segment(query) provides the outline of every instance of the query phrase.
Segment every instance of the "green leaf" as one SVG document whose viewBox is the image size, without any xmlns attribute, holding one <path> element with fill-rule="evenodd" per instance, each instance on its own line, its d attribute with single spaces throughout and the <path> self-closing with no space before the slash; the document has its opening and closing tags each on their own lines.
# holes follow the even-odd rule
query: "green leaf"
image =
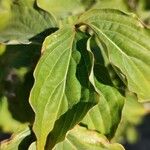
<svg viewBox="0 0 150 150">
<path fill-rule="evenodd" d="M 74 41 L 75 49 L 81 54 L 81 58 L 79 63 L 77 66 L 77 68 L 76 75 L 82 87 L 81 90 L 81 97 L 79 103 L 74 106 L 73 107 L 73 108 L 69 110 L 55 122 L 54 128 L 50 133 L 47 139 L 47 141 L 46 148 L 48 149 L 54 147 L 55 145 L 56 144 L 64 139 L 68 130 L 72 129 L 75 125 L 79 123 L 87 113 L 91 107 L 92 108 L 98 102 L 99 98 L 99 94 L 97 93 L 92 85 L 89 80 L 89 76 L 91 73 L 93 68 L 93 62 L 90 57 L 89 53 L 87 50 L 87 43 L 89 43 L 88 36 L 83 33 L 79 32 L 77 32 L 76 35 L 76 37 Z M 61 127 L 60 125 L 61 123 Z"/>
<path fill-rule="evenodd" d="M 118 90 L 113 87 L 106 85 L 102 84 L 99 82 L 97 82 L 96 85 L 97 89 L 99 89 L 100 93 L 101 93 L 99 101 L 97 105 L 92 108 L 84 118 L 82 121 L 82 123 L 88 126 L 88 129 L 90 129 L 98 131 L 102 134 L 106 135 L 108 138 L 112 138 L 117 128 L 119 123 L 120 123 L 122 111 L 124 101 L 124 97 L 122 96 L 121 95 Z M 99 69 L 101 69 L 100 67 Z"/>
<path fill-rule="evenodd" d="M 88 130 L 86 128 L 78 126 L 77 126 L 69 132 L 66 138 L 63 142 L 59 143 L 55 146 L 54 150 L 83 150 L 87 149 L 102 150 L 124 150 L 123 146 L 119 145 L 121 144 L 113 143 L 111 144 L 106 138 L 106 137 L 94 131 Z"/>
<path fill-rule="evenodd" d="M 147 29 L 142 25 L 135 15 L 131 14 L 129 15 L 117 10 L 109 9 L 100 9 L 98 10 L 92 10 L 86 13 L 81 16 L 78 22 L 80 24 L 85 24 L 89 26 L 93 30 L 95 34 L 97 39 L 97 43 L 104 46 L 104 49 L 109 61 L 114 67 L 117 72 L 128 87 L 130 91 L 136 93 L 140 102 L 150 101 L 150 42 L 149 44 L 150 38 L 148 35 Z"/>
<path fill-rule="evenodd" d="M 40 150 L 44 149 L 45 144 L 47 136 L 54 126 L 55 121 L 62 115 L 70 109 L 74 105 L 78 103 L 80 99 L 81 95 L 81 86 L 79 82 L 76 77 L 76 68 L 79 61 L 80 56 L 76 52 L 74 49 L 74 45 L 73 41 L 75 37 L 75 32 L 73 28 L 67 26 L 61 29 L 50 36 L 45 40 L 43 47 L 44 51 L 43 55 L 39 61 L 34 74 L 35 79 L 35 83 L 30 96 L 30 102 L 36 115 L 34 124 L 33 129 L 36 135 L 37 139 L 37 146 Z"/>
<path fill-rule="evenodd" d="M 23 0 L 25 1 L 17 0 L 12 1 L 10 0 L 2 0 L 1 3 L 4 4 L 0 6 L 0 19 L 2 19 L 3 20 L 1 24 L 0 25 L 0 42 L 3 43 L 13 44 L 24 43 L 26 44 L 31 42 L 35 40 L 36 41 L 44 37 L 40 34 L 46 30 L 50 32 L 50 28 L 52 28 L 56 27 L 56 23 L 52 15 L 37 7 L 34 0 Z"/>
<path fill-rule="evenodd" d="M 84 8 L 80 0 L 76 0 L 72 1 L 73 0 L 61 0 L 57 1 L 53 0 L 37 0 L 37 2 L 38 6 L 47 11 L 54 14 L 57 18 L 64 18 L 69 15 L 73 15 L 78 14 L 84 11 Z"/>
<path fill-rule="evenodd" d="M 2 142 L 0 146 L 0 149 L 3 150 L 13 150 L 24 149 L 28 149 L 28 147 L 30 144 L 34 139 L 32 138 L 30 129 L 26 127 L 26 128 L 22 130 L 17 132 L 13 135 L 12 135 L 11 139 L 10 139 L 7 141 Z"/>
<path fill-rule="evenodd" d="M 6 23 L 9 21 L 10 11 L 10 4 L 9 6 L 10 0 L 1 0 L 0 3 L 0 21 L 1 19 L 0 24 L 0 31 L 4 28 Z"/>
<path fill-rule="evenodd" d="M 123 105 L 124 103 L 124 98 L 114 86 L 111 80 L 111 78 L 109 74 L 110 68 L 108 72 L 108 64 L 105 62 L 104 61 L 101 53 L 101 49 L 98 48 L 96 44 L 93 40 L 93 37 L 90 42 L 90 44 L 88 48 L 89 51 L 93 52 L 95 59 L 94 71 L 95 79 L 94 77 L 95 83 L 95 85 L 100 95 L 99 100 L 97 105 L 92 108 L 84 118 L 82 121 L 82 123 L 86 125 L 89 129 L 95 130 L 105 135 L 109 138 L 112 138 L 117 128 L 119 123 L 120 123 Z M 107 64 L 106 67 L 105 68 L 105 63 Z"/>
</svg>

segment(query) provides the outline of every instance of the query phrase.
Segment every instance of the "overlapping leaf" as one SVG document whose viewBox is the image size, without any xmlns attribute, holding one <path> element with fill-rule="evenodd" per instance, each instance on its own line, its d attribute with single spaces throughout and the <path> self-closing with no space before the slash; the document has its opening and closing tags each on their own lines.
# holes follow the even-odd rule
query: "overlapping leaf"
<svg viewBox="0 0 150 150">
<path fill-rule="evenodd" d="M 96 85 L 100 92 L 101 92 L 101 96 L 98 104 L 91 109 L 85 117 L 82 122 L 83 123 L 88 126 L 89 129 L 92 129 L 100 132 L 100 133 L 105 135 L 109 137 L 113 137 L 114 134 L 119 123 L 121 119 L 121 116 L 124 99 L 119 92 L 118 90 L 113 87 L 106 85 L 104 85 L 99 82 L 97 82 Z"/>
<path fill-rule="evenodd" d="M 2 0 L 1 3 L 2 4 L 0 7 L 0 19 L 2 19 L 2 21 L 0 25 L 0 42 L 3 43 L 13 43 L 11 44 L 18 43 L 29 43 L 29 39 L 33 38 L 31 41 L 35 38 L 37 40 L 41 39 L 42 37 L 41 32 L 45 32 L 43 31 L 47 30 L 47 33 L 50 28 L 56 27 L 56 23 L 53 17 L 48 13 L 41 9 L 37 7 L 34 0 L 23 0 L 25 1 L 17 0 L 12 1 L 10 0 Z"/>
<path fill-rule="evenodd" d="M 121 119 L 121 115 L 124 102 L 124 98 L 114 86 L 111 78 L 109 74 L 110 70 L 110 68 L 108 72 L 108 67 L 107 69 L 108 63 L 106 59 L 104 62 L 104 58 L 106 58 L 102 56 L 102 51 L 96 44 L 93 40 L 93 37 L 90 42 L 91 42 L 89 46 L 89 51 L 93 51 L 93 53 L 95 57 L 94 74 L 95 76 L 95 85 L 100 94 L 99 100 L 97 105 L 92 108 L 85 117 L 82 121 L 83 124 L 87 125 L 89 129 L 92 129 L 98 131 L 103 134 L 110 138 L 112 138 Z"/>
<path fill-rule="evenodd" d="M 93 62 L 87 50 L 87 41 L 89 44 L 88 36 L 80 32 L 78 32 L 77 31 L 75 40 L 74 42 L 75 46 L 74 46 L 76 51 L 81 54 L 81 58 L 79 64 L 77 65 L 77 69 L 76 74 L 79 81 L 82 87 L 81 90 L 81 97 L 79 103 L 74 106 L 73 108 L 68 111 L 55 122 L 54 128 L 47 138 L 47 144 L 46 148 L 48 149 L 53 147 L 56 144 L 64 139 L 67 132 L 80 122 L 89 110 L 91 108 L 97 103 L 99 99 L 99 95 L 95 90 L 92 84 L 89 79 L 89 76 L 92 76 Z M 60 125 L 61 123 L 61 127 Z"/>
<path fill-rule="evenodd" d="M 63 142 L 59 143 L 55 146 L 54 150 L 61 150 L 59 149 L 66 150 L 86 150 L 84 149 L 93 150 L 124 150 L 124 149 L 120 144 L 114 143 L 111 144 L 106 138 L 105 136 L 101 135 L 94 131 L 88 130 L 86 128 L 78 126 L 77 126 L 69 132 L 66 138 Z"/>
<path fill-rule="evenodd" d="M 138 19 L 133 15 L 129 15 L 117 10 L 107 9 L 102 9 L 98 10 L 93 10 L 86 13 L 80 17 L 79 22 L 81 24 L 87 24 L 94 31 L 97 38 L 98 43 L 103 43 L 105 52 L 108 58 L 110 63 L 115 67 L 117 72 L 128 87 L 130 91 L 135 92 L 141 102 L 148 101 L 150 100 L 150 42 L 149 44 L 150 38 L 148 35 L 147 31 Z"/>
<path fill-rule="evenodd" d="M 78 103 L 81 97 L 81 86 L 79 82 L 76 77 L 76 68 L 80 58 L 78 54 L 74 50 L 73 52 L 74 46 L 73 41 L 75 37 L 75 32 L 73 28 L 69 27 L 66 27 L 61 29 L 57 32 L 47 38 L 45 42 L 43 47 L 44 51 L 43 55 L 39 62 L 37 66 L 34 74 L 35 78 L 35 83 L 30 96 L 30 102 L 36 114 L 33 129 L 37 137 L 37 141 L 38 149 L 43 149 L 46 141 L 47 136 L 54 126 L 55 121 L 69 109 L 74 105 Z"/>
</svg>

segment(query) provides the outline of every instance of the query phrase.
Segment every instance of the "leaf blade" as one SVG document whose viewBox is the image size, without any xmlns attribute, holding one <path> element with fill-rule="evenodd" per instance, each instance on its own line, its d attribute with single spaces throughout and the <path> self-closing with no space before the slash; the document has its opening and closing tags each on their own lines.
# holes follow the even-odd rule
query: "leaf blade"
<svg viewBox="0 0 150 150">
<path fill-rule="evenodd" d="M 26 0 L 27 1 L 20 1 L 22 0 L 17 1 L 15 0 L 14 2 L 9 0 L 7 0 L 5 6 L 0 13 L 0 17 L 2 17 L 4 21 L 2 22 L 4 22 L 0 27 L 0 41 L 1 43 L 12 44 L 28 44 L 34 41 L 37 42 L 43 38 L 41 34 L 43 32 L 46 30 L 48 31 L 50 28 L 54 28 L 57 26 L 56 23 L 56 22 L 52 15 L 41 9 L 37 7 L 35 2 L 34 0 L 30 1 Z M 9 14 L 4 18 L 3 17 L 3 16 L 5 12 Z M 4 0 L 2 0 L 2 3 L 4 3 Z"/>
<path fill-rule="evenodd" d="M 77 62 L 73 59 L 72 55 L 73 47 L 73 43 L 75 32 L 73 28 L 69 27 L 66 27 L 61 29 L 47 38 L 44 44 L 45 49 L 44 53 L 37 66 L 34 74 L 35 78 L 35 83 L 30 96 L 30 102 L 36 114 L 35 121 L 33 127 L 35 133 L 37 137 L 37 146 L 39 149 L 43 149 L 46 141 L 47 136 L 52 129 L 56 120 L 80 100 L 81 93 L 81 88 L 80 84 L 76 78 L 76 68 Z M 43 77 L 43 72 L 46 74 Z"/>
<path fill-rule="evenodd" d="M 133 15 L 129 15 L 117 10 L 109 9 L 96 9 L 98 10 L 93 10 L 88 12 L 82 16 L 79 20 L 80 23 L 84 23 L 91 27 L 95 33 L 97 38 L 98 43 L 104 43 L 106 47 L 105 49 L 105 53 L 106 53 L 110 63 L 114 66 L 118 68 L 120 70 L 119 73 L 121 73 L 125 76 L 126 80 L 124 80 L 130 91 L 135 92 L 141 102 L 148 101 L 150 100 L 150 64 L 150 52 L 149 54 L 150 48 L 149 39 L 150 39 L 148 35 L 147 29 L 144 29 L 144 27 L 138 19 Z M 122 18 L 121 20 L 119 19 Z"/>
<path fill-rule="evenodd" d="M 86 149 L 103 150 L 124 150 L 124 149 L 121 145 L 116 143 L 110 144 L 106 138 L 105 136 L 101 135 L 94 131 L 88 130 L 86 128 L 78 126 L 77 126 L 69 132 L 66 138 L 63 142 L 59 143 L 55 146 L 54 150 L 60 150 L 58 149 L 66 150 L 73 149 L 73 150 L 82 149 L 80 150 Z"/>
</svg>

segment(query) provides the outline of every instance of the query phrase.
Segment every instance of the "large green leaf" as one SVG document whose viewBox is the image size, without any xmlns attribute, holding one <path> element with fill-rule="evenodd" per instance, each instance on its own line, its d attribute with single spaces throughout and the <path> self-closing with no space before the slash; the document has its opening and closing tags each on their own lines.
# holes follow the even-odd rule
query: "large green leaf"
<svg viewBox="0 0 150 150">
<path fill-rule="evenodd" d="M 89 43 L 88 36 L 80 32 L 77 32 L 75 40 L 74 39 L 75 49 L 81 54 L 81 58 L 79 64 L 77 65 L 77 69 L 76 74 L 79 81 L 82 87 L 81 90 L 81 97 L 80 102 L 73 107 L 73 108 L 68 111 L 55 122 L 54 128 L 47 138 L 47 144 L 45 145 L 49 145 L 45 147 L 48 149 L 51 148 L 56 144 L 64 139 L 67 132 L 71 129 L 82 120 L 89 110 L 91 108 L 98 102 L 99 98 L 99 94 L 96 92 L 89 79 L 89 77 L 92 72 L 93 62 L 87 50 L 87 43 Z M 61 123 L 61 127 L 60 125 Z"/>
<path fill-rule="evenodd" d="M 69 0 L 61 0 L 57 1 L 53 0 L 37 0 L 37 2 L 38 6 L 47 11 L 51 13 L 51 12 L 56 16 L 59 18 L 63 18 L 67 16 L 72 14 L 76 14 L 80 13 L 84 11 L 84 8 L 80 0 L 73 0 L 75 1 Z"/>
<path fill-rule="evenodd" d="M 47 30 L 48 33 L 50 33 L 50 28 L 55 27 L 56 27 L 56 23 L 52 15 L 37 7 L 34 0 L 23 0 L 25 1 L 17 0 L 13 0 L 15 1 L 9 0 L 1 0 L 0 3 L 3 5 L 0 5 L 0 19 L 2 19 L 2 21 L 0 24 L 0 42 L 3 43 L 12 43 L 10 44 L 19 43 L 29 43 L 29 42 L 34 40 L 36 41 L 41 39 L 42 38 L 43 38 L 41 33 Z"/>
<path fill-rule="evenodd" d="M 74 105 L 78 103 L 80 99 L 81 95 L 81 86 L 79 82 L 76 77 L 76 67 L 79 62 L 80 55 L 74 50 L 74 45 L 73 41 L 75 37 L 75 33 L 74 28 L 67 26 L 61 29 L 57 32 L 48 37 L 44 43 L 43 47 L 44 51 L 43 55 L 39 61 L 34 74 L 35 79 L 35 83 L 30 96 L 30 102 L 36 114 L 33 129 L 36 135 L 37 139 L 37 145 L 40 150 L 44 149 L 45 144 L 47 136 L 54 126 L 55 121 L 69 109 Z"/>
<path fill-rule="evenodd" d="M 105 150 L 124 150 L 123 146 L 119 145 L 121 144 L 113 143 L 111 144 L 106 138 L 106 137 L 102 135 L 97 133 L 97 132 L 91 130 L 87 130 L 86 128 L 78 126 L 77 126 L 69 132 L 66 138 L 63 142 L 59 143 L 55 146 L 54 150 L 87 150 Z"/>
<path fill-rule="evenodd" d="M 96 130 L 110 138 L 112 138 L 121 119 L 121 115 L 124 102 L 124 98 L 114 86 L 111 78 L 109 74 L 110 70 L 110 68 L 108 72 L 107 64 L 108 66 L 106 59 L 104 62 L 104 56 L 103 58 L 101 50 L 102 51 L 96 44 L 93 40 L 92 38 L 91 41 L 91 42 L 88 48 L 89 51 L 92 51 L 95 57 L 94 74 L 96 78 L 94 79 L 96 80 L 95 85 L 97 89 L 100 94 L 99 100 L 97 105 L 92 108 L 85 117 L 82 122 L 83 124 L 87 125 L 89 129 Z"/>
<path fill-rule="evenodd" d="M 115 69 L 122 79 L 126 84 L 128 86 L 129 90 L 136 93 L 140 102 L 150 101 L 150 42 L 149 44 L 150 38 L 148 35 L 147 30 L 140 22 L 135 15 L 129 15 L 117 10 L 109 9 L 99 9 L 95 10 L 92 10 L 86 13 L 81 16 L 78 22 L 80 24 L 85 24 L 89 26 L 94 32 L 96 36 L 98 44 L 103 44 L 105 52 L 108 58 L 110 63 L 114 66 Z"/>
<path fill-rule="evenodd" d="M 31 130 L 27 127 L 19 131 L 14 134 L 13 135 L 8 141 L 5 141 L 0 144 L 0 149 L 3 150 L 13 150 L 24 149 L 28 149 L 28 147 L 32 141 L 35 139 L 33 138 L 32 138 L 31 134 Z"/>
</svg>

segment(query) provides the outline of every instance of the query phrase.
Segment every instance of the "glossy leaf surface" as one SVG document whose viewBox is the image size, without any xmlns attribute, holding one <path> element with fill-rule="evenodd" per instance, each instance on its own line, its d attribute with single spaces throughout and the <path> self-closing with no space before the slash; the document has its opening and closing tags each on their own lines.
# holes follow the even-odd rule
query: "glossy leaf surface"
<svg viewBox="0 0 150 150">
<path fill-rule="evenodd" d="M 92 71 L 93 62 L 90 57 L 89 53 L 87 50 L 87 43 L 89 43 L 88 36 L 80 32 L 76 32 L 76 37 L 74 42 L 75 46 L 75 50 L 79 53 L 80 53 L 81 57 L 79 64 L 77 66 L 76 76 L 82 87 L 81 90 L 81 96 L 80 101 L 69 110 L 63 115 L 55 122 L 54 129 L 50 133 L 47 139 L 47 149 L 52 148 L 56 144 L 61 141 L 64 140 L 65 137 L 67 132 L 71 129 L 83 119 L 83 118 L 92 107 L 97 104 L 99 100 L 99 96 L 100 96 L 96 91 L 89 79 L 89 77 Z M 60 125 L 61 123 L 61 127 Z"/>
</svg>

